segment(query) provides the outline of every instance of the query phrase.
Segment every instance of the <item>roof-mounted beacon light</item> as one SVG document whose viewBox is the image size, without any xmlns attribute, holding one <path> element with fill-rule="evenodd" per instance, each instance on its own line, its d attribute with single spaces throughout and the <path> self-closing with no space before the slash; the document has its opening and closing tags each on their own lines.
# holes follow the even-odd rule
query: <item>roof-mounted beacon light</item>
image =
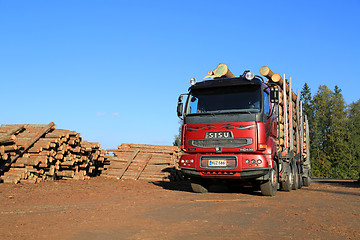
<svg viewBox="0 0 360 240">
<path fill-rule="evenodd" d="M 190 82 L 190 86 L 191 84 L 192 86 L 196 84 L 196 78 L 193 77 L 189 79 L 191 80 L 188 82 Z"/>
<path fill-rule="evenodd" d="M 255 76 L 253 72 L 249 71 L 245 74 L 245 78 L 250 81 L 253 79 L 254 79 Z"/>
</svg>

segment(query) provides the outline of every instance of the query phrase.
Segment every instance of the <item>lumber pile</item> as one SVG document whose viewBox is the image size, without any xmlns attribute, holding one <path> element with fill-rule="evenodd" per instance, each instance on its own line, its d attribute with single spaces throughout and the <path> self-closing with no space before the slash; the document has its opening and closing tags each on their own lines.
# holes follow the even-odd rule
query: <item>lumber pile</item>
<svg viewBox="0 0 360 240">
<path fill-rule="evenodd" d="M 99 175 L 104 168 L 104 163 L 107 159 L 106 152 L 100 148 L 100 144 L 83 141 L 79 133 L 72 131 L 61 129 L 56 129 L 54 122 L 47 125 L 37 124 L 15 125 L 0 125 L 0 177 L 3 182 L 8 183 L 35 183 L 47 180 L 60 179 L 67 179 L 82 180 Z"/>
<path fill-rule="evenodd" d="M 266 66 L 264 66 L 260 69 L 260 73 L 264 76 L 279 89 L 279 101 L 277 110 L 278 120 L 278 137 L 277 141 L 278 151 L 282 152 L 286 154 L 292 151 L 296 154 L 304 155 L 305 159 L 307 157 L 308 141 L 308 137 L 305 133 L 307 121 L 306 116 L 304 116 L 302 109 L 302 103 L 299 98 L 299 90 L 297 90 L 297 94 L 294 93 L 292 89 L 292 81 L 291 76 L 289 79 L 285 79 L 285 73 L 282 78 L 280 74 L 274 73 Z"/>
<path fill-rule="evenodd" d="M 14 125 L 12 126 L 2 126 L 0 129 L 0 160 L 4 162 L 8 161 L 10 156 L 14 156 L 15 152 L 18 148 L 16 144 L 15 143 L 16 135 L 24 129 L 24 125 Z"/>
<path fill-rule="evenodd" d="M 112 149 L 106 150 L 114 154 L 104 163 L 107 165 L 105 170 L 101 176 L 120 179 L 132 179 L 136 180 L 140 179 L 158 181 L 170 179 L 178 168 L 178 162 L 180 155 L 180 150 L 178 147 L 170 146 L 146 145 L 138 144 L 122 144 L 116 149 Z"/>
</svg>

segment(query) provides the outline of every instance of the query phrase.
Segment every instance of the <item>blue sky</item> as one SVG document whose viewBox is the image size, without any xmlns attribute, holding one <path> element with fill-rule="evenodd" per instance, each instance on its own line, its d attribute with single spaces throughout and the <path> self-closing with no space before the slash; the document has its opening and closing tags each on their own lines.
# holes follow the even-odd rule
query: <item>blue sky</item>
<svg viewBox="0 0 360 240">
<path fill-rule="evenodd" d="M 57 127 L 80 132 L 85 140 L 100 142 L 103 148 L 115 148 L 122 143 L 171 144 L 179 126 L 176 109 L 178 95 L 187 91 L 189 77 L 195 77 L 200 80 L 219 63 L 227 63 L 234 75 L 241 75 L 246 68 L 258 74 L 261 66 L 267 65 L 275 72 L 292 76 L 295 88 L 301 89 L 306 81 L 315 94 L 319 85 L 325 84 L 333 90 L 336 84 L 340 87 L 347 103 L 358 100 L 360 55 L 360 0 L 336 1 L 138 1 L 82 0 L 42 1 L 0 0 L 0 76 L 2 105 L 0 113 L 0 124 L 31 123 L 44 123 L 55 122 Z"/>
</svg>

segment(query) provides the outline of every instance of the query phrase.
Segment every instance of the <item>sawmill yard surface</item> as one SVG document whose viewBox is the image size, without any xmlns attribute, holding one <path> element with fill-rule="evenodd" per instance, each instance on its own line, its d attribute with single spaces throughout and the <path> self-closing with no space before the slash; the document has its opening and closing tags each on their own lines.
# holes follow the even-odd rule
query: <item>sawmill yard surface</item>
<svg viewBox="0 0 360 240">
<path fill-rule="evenodd" d="M 320 180 L 314 181 L 310 187 L 304 187 L 299 190 L 288 192 L 279 191 L 275 197 L 264 197 L 258 192 L 249 192 L 244 189 L 232 193 L 224 187 L 213 187 L 213 192 L 206 194 L 197 194 L 192 192 L 187 182 L 170 183 L 166 181 L 160 182 L 151 182 L 144 180 L 118 180 L 114 178 L 96 177 L 83 181 L 67 180 L 47 181 L 36 184 L 0 184 L 0 239 L 275 239 L 345 239 L 360 239 L 360 188 L 356 181 L 332 181 Z"/>
</svg>

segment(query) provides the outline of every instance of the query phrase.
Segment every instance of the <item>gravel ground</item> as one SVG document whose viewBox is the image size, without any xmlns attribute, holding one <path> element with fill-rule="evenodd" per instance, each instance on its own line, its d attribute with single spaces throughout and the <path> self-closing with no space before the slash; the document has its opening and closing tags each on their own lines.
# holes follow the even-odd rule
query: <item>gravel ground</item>
<svg viewBox="0 0 360 240">
<path fill-rule="evenodd" d="M 214 187 L 212 192 L 205 194 L 193 193 L 187 182 L 177 183 L 106 179 L 101 177 L 85 181 L 61 181 L 19 185 L 0 184 L 0 239 L 131 239 L 275 239 L 335 239 L 360 239 L 360 184 L 350 180 L 314 180 L 311 186 L 289 192 L 279 191 L 275 197 L 264 197 L 258 192 L 253 192 L 243 189 L 232 193 L 225 187 Z"/>
</svg>

